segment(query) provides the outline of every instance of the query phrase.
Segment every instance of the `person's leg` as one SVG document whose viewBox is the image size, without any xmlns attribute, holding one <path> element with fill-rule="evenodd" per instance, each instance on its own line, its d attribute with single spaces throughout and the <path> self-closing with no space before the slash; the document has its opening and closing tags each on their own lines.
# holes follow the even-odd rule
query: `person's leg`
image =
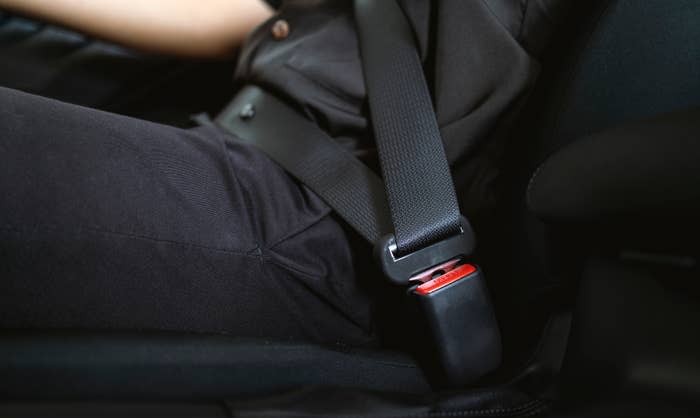
<svg viewBox="0 0 700 418">
<path fill-rule="evenodd" d="M 229 333 L 240 336 L 361 345 L 369 342 L 369 303 L 356 288 L 351 252 L 340 225 L 329 216 L 329 209 L 257 150 L 236 143 L 214 126 L 188 131 L 83 108 L 0 87 L 0 328 L 158 329 Z"/>
</svg>

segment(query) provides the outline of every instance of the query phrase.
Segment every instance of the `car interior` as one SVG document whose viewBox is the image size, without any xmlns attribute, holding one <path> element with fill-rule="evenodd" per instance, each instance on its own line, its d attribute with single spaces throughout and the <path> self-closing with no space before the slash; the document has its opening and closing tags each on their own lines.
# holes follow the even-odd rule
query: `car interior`
<svg viewBox="0 0 700 418">
<path fill-rule="evenodd" d="M 243 339 L 232 336 L 163 332 L 6 330 L 0 333 L 0 416 L 78 416 L 423 417 L 690 417 L 700 415 L 700 247 L 698 243 L 700 195 L 700 2 L 692 0 L 592 0 L 576 3 L 546 51 L 537 85 L 498 134 L 507 136 L 496 193 L 497 208 L 470 219 L 480 242 L 476 256 L 486 275 L 502 337 L 502 362 L 496 371 L 468 385 L 446 386 L 403 344 L 389 342 L 380 350 Z M 216 115 L 232 96 L 236 86 L 231 83 L 234 61 L 196 61 L 141 54 L 19 16 L 0 14 L 0 45 L 8 48 L 9 58 L 0 64 L 0 82 L 12 83 L 16 74 L 33 74 L 20 89 L 74 103 L 181 127 L 193 126 L 200 114 Z"/>
</svg>

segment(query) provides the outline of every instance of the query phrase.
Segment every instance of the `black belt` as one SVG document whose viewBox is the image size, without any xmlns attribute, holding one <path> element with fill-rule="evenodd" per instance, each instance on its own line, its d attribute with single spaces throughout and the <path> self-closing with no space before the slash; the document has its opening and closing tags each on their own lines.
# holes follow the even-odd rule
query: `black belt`
<svg viewBox="0 0 700 418">
<path fill-rule="evenodd" d="M 214 121 L 242 142 L 256 146 L 321 197 L 344 219 L 370 242 L 375 243 L 378 261 L 389 279 L 396 284 L 412 286 L 409 294 L 419 303 L 423 312 L 423 322 L 437 343 L 430 345 L 422 356 L 437 358 L 446 381 L 455 384 L 471 381 L 494 367 L 500 356 L 500 341 L 488 299 L 488 293 L 480 271 L 472 265 L 459 265 L 460 259 L 472 251 L 474 244 L 469 225 L 463 219 L 463 228 L 467 233 L 459 234 L 399 258 L 394 258 L 395 244 L 391 219 L 384 185 L 379 176 L 321 130 L 318 126 L 281 100 L 256 86 L 246 86 Z M 435 271 L 449 272 L 434 279 Z"/>
<path fill-rule="evenodd" d="M 331 138 L 314 123 L 280 99 L 256 86 L 247 86 L 242 89 L 233 100 L 214 121 L 243 141 L 259 148 L 317 194 L 368 241 L 375 243 L 383 236 L 393 231 L 383 183 L 379 176 L 343 147 Z"/>
<path fill-rule="evenodd" d="M 371 121 L 384 182 L 378 176 L 309 120 L 279 99 L 254 86 L 245 87 L 215 121 L 244 142 L 255 145 L 316 193 L 365 238 L 375 244 L 375 254 L 387 278 L 392 282 L 409 288 L 408 295 L 421 306 L 426 332 L 416 337 L 421 342 L 427 333 L 432 336 L 425 352 L 433 360 L 447 382 L 455 385 L 470 382 L 495 368 L 500 360 L 500 336 L 482 274 L 477 267 L 466 263 L 474 248 L 474 238 L 469 224 L 460 216 L 456 195 L 429 92 L 411 29 L 397 2 L 389 0 L 354 0 Z"/>
<path fill-rule="evenodd" d="M 377 259 L 389 280 L 396 284 L 407 285 L 410 279 L 425 271 L 426 266 L 443 266 L 450 263 L 453 259 L 466 257 L 473 251 L 475 244 L 471 228 L 466 219 L 462 219 L 462 233 L 447 238 L 417 251 L 395 258 L 396 248 L 392 219 L 387 201 L 385 185 L 377 174 L 329 136 L 315 124 L 282 100 L 258 87 L 250 85 L 243 88 L 214 121 L 243 142 L 256 146 L 317 194 L 351 226 L 376 247 Z"/>
</svg>

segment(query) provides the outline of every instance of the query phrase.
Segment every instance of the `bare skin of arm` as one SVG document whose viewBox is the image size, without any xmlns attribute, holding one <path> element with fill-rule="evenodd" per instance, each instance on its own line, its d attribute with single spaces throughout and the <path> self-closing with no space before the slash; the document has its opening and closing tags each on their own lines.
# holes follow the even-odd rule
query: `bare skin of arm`
<svg viewBox="0 0 700 418">
<path fill-rule="evenodd" d="M 245 38 L 250 31 L 272 15 L 272 10 L 261 0 L 0 0 L 0 9 L 9 10 L 68 27 L 102 39 L 145 51 L 192 57 L 221 57 L 230 55 Z"/>
</svg>

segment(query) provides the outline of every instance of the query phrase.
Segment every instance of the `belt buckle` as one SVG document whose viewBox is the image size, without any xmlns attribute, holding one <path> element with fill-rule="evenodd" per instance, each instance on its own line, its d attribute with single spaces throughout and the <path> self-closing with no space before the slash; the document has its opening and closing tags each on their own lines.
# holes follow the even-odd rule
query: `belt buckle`
<svg viewBox="0 0 700 418">
<path fill-rule="evenodd" d="M 501 342 L 500 333 L 482 271 L 477 266 L 463 262 L 474 250 L 474 239 L 468 222 L 463 217 L 461 233 L 412 253 L 397 257 L 395 239 L 390 235 L 381 240 L 375 249 L 375 254 L 389 282 L 408 287 L 408 294 L 419 314 L 414 329 L 417 348 L 421 351 L 421 359 L 428 369 L 427 373 L 448 386 L 460 386 L 472 382 L 497 368 L 501 360 Z"/>
</svg>

